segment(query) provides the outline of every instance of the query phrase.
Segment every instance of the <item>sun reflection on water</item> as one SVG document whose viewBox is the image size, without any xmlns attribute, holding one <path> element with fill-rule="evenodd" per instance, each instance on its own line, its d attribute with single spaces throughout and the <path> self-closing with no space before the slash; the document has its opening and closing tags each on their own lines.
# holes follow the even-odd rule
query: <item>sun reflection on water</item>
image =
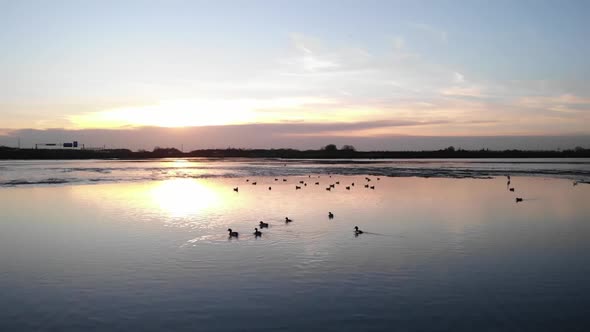
<svg viewBox="0 0 590 332">
<path fill-rule="evenodd" d="M 220 198 L 217 192 L 205 184 L 193 179 L 175 179 L 164 181 L 151 188 L 150 196 L 152 203 L 166 213 L 171 217 L 186 217 L 197 214 L 219 203 Z"/>
</svg>

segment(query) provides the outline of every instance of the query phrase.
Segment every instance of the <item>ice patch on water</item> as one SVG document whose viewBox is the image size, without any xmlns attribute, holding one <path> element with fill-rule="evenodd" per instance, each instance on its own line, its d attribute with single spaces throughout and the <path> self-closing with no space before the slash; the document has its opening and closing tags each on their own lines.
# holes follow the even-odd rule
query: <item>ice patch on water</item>
<svg viewBox="0 0 590 332">
<path fill-rule="evenodd" d="M 121 160 L 80 162 L 64 161 L 43 161 L 20 163 L 0 162 L 0 186 L 60 185 L 73 183 L 82 184 L 109 182 L 129 182 L 191 178 L 197 179 L 255 177 L 281 177 L 317 175 L 345 175 L 356 176 L 360 175 L 392 177 L 454 178 L 461 179 L 465 178 L 484 179 L 507 175 L 518 176 L 536 176 L 571 179 L 581 184 L 590 183 L 590 160 L 450 160 L 292 160 L 242 160 L 225 159 L 216 161 L 204 160 L 192 160 L 182 163 L 173 163 L 166 160 L 126 161 Z M 65 172 L 69 177 L 63 177 Z"/>
</svg>

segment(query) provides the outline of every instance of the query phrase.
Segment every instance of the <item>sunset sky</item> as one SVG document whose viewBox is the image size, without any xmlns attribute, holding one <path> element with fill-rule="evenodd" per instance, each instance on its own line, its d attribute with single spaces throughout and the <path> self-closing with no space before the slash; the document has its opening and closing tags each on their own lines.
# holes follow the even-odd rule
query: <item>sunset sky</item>
<svg viewBox="0 0 590 332">
<path fill-rule="evenodd" d="M 182 146 L 186 149 L 214 147 L 281 147 L 316 148 L 331 142 L 354 145 L 362 149 L 428 149 L 455 142 L 469 148 L 551 148 L 590 144 L 590 1 L 166 1 L 0 1 L 0 145 L 15 146 L 17 137 L 27 147 L 39 142 L 80 140 L 90 146 L 150 148 L 156 145 Z"/>
</svg>

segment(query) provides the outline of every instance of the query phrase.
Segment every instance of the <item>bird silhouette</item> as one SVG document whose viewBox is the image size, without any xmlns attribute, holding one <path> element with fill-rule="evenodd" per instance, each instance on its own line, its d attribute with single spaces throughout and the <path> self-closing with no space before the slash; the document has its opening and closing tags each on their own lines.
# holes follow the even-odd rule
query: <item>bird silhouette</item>
<svg viewBox="0 0 590 332">
<path fill-rule="evenodd" d="M 258 228 L 255 228 L 255 232 L 254 233 L 255 237 L 259 237 L 262 236 L 262 232 L 259 231 Z"/>
</svg>

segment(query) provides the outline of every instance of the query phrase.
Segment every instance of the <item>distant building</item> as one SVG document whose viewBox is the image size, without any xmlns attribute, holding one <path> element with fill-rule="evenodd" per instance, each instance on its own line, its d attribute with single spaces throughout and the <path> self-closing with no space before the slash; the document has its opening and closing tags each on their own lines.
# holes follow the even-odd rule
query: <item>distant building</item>
<svg viewBox="0 0 590 332">
<path fill-rule="evenodd" d="M 74 142 L 54 143 L 36 143 L 35 145 L 35 149 L 78 149 L 79 147 L 78 141 L 72 141 Z"/>
</svg>

